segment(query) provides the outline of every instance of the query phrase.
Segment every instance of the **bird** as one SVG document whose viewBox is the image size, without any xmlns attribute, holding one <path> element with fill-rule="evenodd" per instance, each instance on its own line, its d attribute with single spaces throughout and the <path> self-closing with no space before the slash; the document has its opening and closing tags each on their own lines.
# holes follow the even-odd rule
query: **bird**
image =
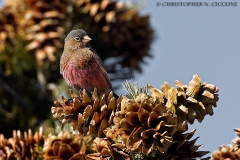
<svg viewBox="0 0 240 160">
<path fill-rule="evenodd" d="M 85 89 L 89 94 L 96 88 L 99 95 L 105 94 L 105 95 L 109 94 L 113 90 L 112 85 L 107 72 L 104 67 L 103 63 L 95 50 L 91 46 L 89 42 L 92 40 L 83 29 L 76 29 L 78 30 L 73 30 L 68 34 L 64 40 L 64 47 L 62 55 L 60 61 L 60 72 L 68 85 L 78 91 Z M 114 94 L 116 98 L 116 94 L 114 93 Z"/>
</svg>

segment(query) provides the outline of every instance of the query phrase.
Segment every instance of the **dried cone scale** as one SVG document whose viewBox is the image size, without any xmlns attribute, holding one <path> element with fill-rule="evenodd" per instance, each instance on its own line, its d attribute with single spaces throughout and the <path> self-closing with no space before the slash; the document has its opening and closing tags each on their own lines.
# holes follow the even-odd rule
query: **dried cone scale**
<svg viewBox="0 0 240 160">
<path fill-rule="evenodd" d="M 227 145 L 221 145 L 219 148 L 219 150 L 213 152 L 212 155 L 212 160 L 240 160 L 240 128 L 235 128 L 234 130 L 237 135 L 237 137 L 236 138 L 232 140 L 232 144 L 231 146 Z"/>
<path fill-rule="evenodd" d="M 99 137 L 101 137 L 104 129 L 109 126 L 112 122 L 113 116 L 114 116 L 116 107 L 120 104 L 122 98 L 121 96 L 116 100 L 114 97 L 112 92 L 109 93 L 109 95 L 102 95 L 98 97 L 96 88 L 90 96 L 84 89 L 78 97 L 71 89 L 70 92 L 73 99 L 68 99 L 63 96 L 61 101 L 58 100 L 54 102 L 56 106 L 51 108 L 54 118 L 58 118 L 62 123 L 63 126 L 67 123 L 71 123 L 74 130 L 77 129 L 81 133 L 85 135 L 88 134 L 95 134 Z"/>
</svg>

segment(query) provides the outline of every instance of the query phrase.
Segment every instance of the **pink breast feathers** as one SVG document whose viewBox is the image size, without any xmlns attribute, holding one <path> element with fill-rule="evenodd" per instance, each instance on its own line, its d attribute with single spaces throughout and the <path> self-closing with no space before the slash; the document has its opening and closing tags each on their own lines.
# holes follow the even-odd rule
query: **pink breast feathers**
<svg viewBox="0 0 240 160">
<path fill-rule="evenodd" d="M 78 91 L 84 89 L 89 92 L 93 91 L 94 88 L 97 88 L 100 93 L 108 93 L 111 91 L 106 80 L 106 78 L 102 73 L 102 72 L 99 67 L 100 66 L 94 66 L 82 68 L 74 66 L 73 66 L 70 64 L 68 64 L 64 70 L 62 74 L 68 85 L 72 87 Z"/>
</svg>

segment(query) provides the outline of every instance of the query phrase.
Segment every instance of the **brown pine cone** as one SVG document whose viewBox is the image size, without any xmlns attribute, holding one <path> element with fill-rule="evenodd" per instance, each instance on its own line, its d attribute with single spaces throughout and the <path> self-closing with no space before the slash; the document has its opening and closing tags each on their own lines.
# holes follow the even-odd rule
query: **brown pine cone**
<svg viewBox="0 0 240 160">
<path fill-rule="evenodd" d="M 121 103 L 121 108 L 117 113 L 119 117 L 121 117 L 120 125 L 121 129 L 124 133 L 122 139 L 126 139 L 126 146 L 129 150 L 134 151 L 138 149 L 144 154 L 148 155 L 151 154 L 163 153 L 167 152 L 168 148 L 173 144 L 173 140 L 172 136 L 178 132 L 184 132 L 187 128 L 187 123 L 178 123 L 176 115 L 168 112 L 166 107 L 160 101 L 160 100 L 151 95 L 139 94 L 136 99 L 132 99 L 124 98 Z"/>
<path fill-rule="evenodd" d="M 101 137 L 104 129 L 112 124 L 113 118 L 115 111 L 116 107 L 120 105 L 120 102 L 122 98 L 121 96 L 116 100 L 114 97 L 112 92 L 111 91 L 107 98 L 105 95 L 98 97 L 97 92 L 96 88 L 92 93 L 90 96 L 84 89 L 80 94 L 80 96 L 77 95 L 71 91 L 70 91 L 72 98 L 73 99 L 67 99 L 64 97 L 62 97 L 62 101 L 58 100 L 54 102 L 56 106 L 57 107 L 52 107 L 52 111 L 53 115 L 54 118 L 58 118 L 62 123 L 63 126 L 67 123 L 72 123 L 73 129 L 75 130 L 76 129 L 81 133 L 85 135 L 88 134 L 95 134 L 99 136 L 97 137 Z"/>
<path fill-rule="evenodd" d="M 205 115 L 210 114 L 208 115 L 213 115 L 213 111 L 212 106 L 216 107 L 217 106 L 216 102 L 218 101 L 218 93 L 217 95 L 218 89 L 215 85 L 205 82 L 201 85 L 201 80 L 199 76 L 195 74 L 192 79 L 187 86 L 182 84 L 179 80 L 175 80 L 175 88 L 171 87 L 167 82 L 164 82 L 160 90 L 149 85 L 148 88 L 149 88 L 152 95 L 160 99 L 160 100 L 172 113 L 176 113 L 178 117 L 178 121 L 181 123 L 187 120 L 190 124 L 193 124 L 195 119 L 196 119 L 200 122 L 204 119 Z"/>
<path fill-rule="evenodd" d="M 79 160 L 84 160 L 85 154 L 91 153 L 91 148 L 90 148 L 92 141 L 92 136 L 83 136 L 80 134 L 74 134 L 70 132 L 62 132 L 57 135 L 58 136 L 49 135 L 45 141 L 43 149 L 43 153 L 44 159 L 49 160 L 60 159 Z"/>
<path fill-rule="evenodd" d="M 213 116 L 213 111 L 212 106 L 216 107 L 217 106 L 216 102 L 218 101 L 218 93 L 217 95 L 218 89 L 215 85 L 205 82 L 201 85 L 201 80 L 199 76 L 195 74 L 193 77 L 193 79 L 189 82 L 188 86 L 181 85 L 181 81 L 175 81 L 175 83 L 176 87 L 181 89 L 183 91 L 181 96 L 178 96 L 177 112 L 179 119 L 179 121 L 183 121 L 187 120 L 190 124 L 194 123 L 195 118 L 196 119 L 200 122 L 204 119 L 205 115 L 209 114 L 209 115 Z"/>
<path fill-rule="evenodd" d="M 0 159 L 3 160 L 10 160 L 29 159 L 33 159 L 37 157 L 33 157 L 37 154 L 35 148 L 37 146 L 42 147 L 44 142 L 43 136 L 42 133 L 42 128 L 41 126 L 38 132 L 37 132 L 33 135 L 32 131 L 30 129 L 22 135 L 20 131 L 18 130 L 19 131 L 14 130 L 13 133 L 13 137 L 12 137 L 8 139 L 4 138 L 4 135 L 1 134 L 0 137 Z"/>
</svg>

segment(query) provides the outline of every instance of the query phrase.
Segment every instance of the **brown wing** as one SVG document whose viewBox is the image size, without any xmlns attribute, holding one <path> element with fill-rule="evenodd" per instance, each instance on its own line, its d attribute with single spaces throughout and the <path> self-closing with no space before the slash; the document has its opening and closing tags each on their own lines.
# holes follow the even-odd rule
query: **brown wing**
<svg viewBox="0 0 240 160">
<path fill-rule="evenodd" d="M 95 58 L 98 60 L 99 67 L 102 71 L 103 75 L 104 76 L 106 81 L 107 81 L 107 83 L 112 91 L 112 85 L 107 72 L 104 67 L 103 63 L 100 58 L 96 52 L 93 48 L 90 48 L 90 49 L 95 55 L 96 56 L 99 58 Z"/>
</svg>

